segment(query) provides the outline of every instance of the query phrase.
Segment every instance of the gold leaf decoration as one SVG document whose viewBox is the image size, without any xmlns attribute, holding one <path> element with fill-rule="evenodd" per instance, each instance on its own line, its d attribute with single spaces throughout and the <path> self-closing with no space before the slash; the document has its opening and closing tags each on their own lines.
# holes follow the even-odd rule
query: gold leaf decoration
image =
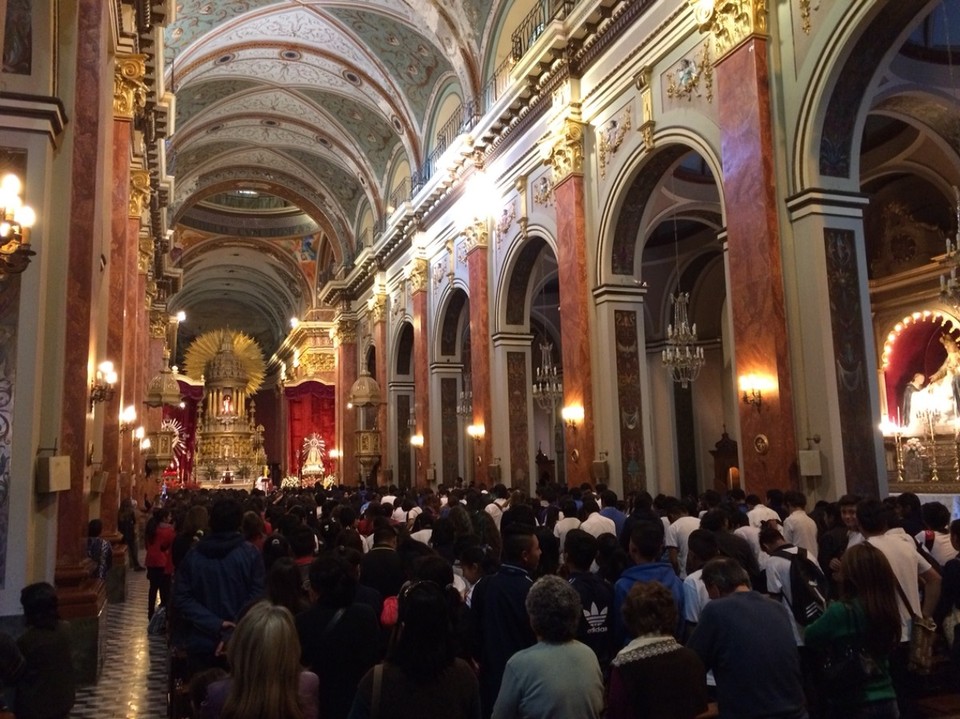
<svg viewBox="0 0 960 719">
<path fill-rule="evenodd" d="M 203 334 L 196 338 L 187 349 L 185 355 L 185 368 L 188 376 L 197 380 L 204 375 L 207 364 L 216 357 L 225 339 L 232 341 L 233 350 L 248 378 L 245 390 L 248 396 L 252 396 L 262 385 L 266 368 L 261 348 L 253 338 L 241 332 L 228 329 L 218 329 Z"/>
</svg>

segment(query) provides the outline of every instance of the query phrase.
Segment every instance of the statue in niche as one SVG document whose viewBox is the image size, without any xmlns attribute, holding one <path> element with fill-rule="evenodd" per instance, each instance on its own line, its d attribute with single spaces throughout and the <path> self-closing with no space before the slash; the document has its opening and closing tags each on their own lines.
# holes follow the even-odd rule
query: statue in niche
<svg viewBox="0 0 960 719">
<path fill-rule="evenodd" d="M 900 421 L 904 426 L 923 431 L 928 429 L 918 421 L 931 417 L 936 427 L 949 426 L 952 431 L 954 423 L 960 418 L 960 347 L 954 338 L 945 333 L 940 336 L 939 340 L 946 350 L 947 356 L 939 368 L 927 378 L 927 385 L 919 389 L 916 375 L 904 390 L 904 399 L 901 409 Z"/>
<path fill-rule="evenodd" d="M 955 340 L 946 334 L 942 334 L 940 340 L 948 354 L 940 368 L 929 378 L 931 387 L 937 381 L 948 382 L 952 393 L 954 416 L 960 416 L 960 348 Z"/>
<path fill-rule="evenodd" d="M 904 425 L 910 425 L 913 421 L 912 408 L 913 410 L 913 395 L 918 391 L 922 389 L 926 381 L 926 377 L 921 373 L 916 373 L 904 389 L 902 402 L 901 421 Z"/>
</svg>

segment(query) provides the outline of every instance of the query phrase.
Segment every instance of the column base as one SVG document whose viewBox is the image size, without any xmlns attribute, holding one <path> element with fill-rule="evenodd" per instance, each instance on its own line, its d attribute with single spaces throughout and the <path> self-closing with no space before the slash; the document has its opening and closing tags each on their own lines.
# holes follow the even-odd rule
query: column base
<svg viewBox="0 0 960 719">
<path fill-rule="evenodd" d="M 91 563 L 87 560 L 77 565 L 59 565 L 55 572 L 55 585 L 57 589 L 60 616 L 70 622 L 73 645 L 73 659 L 79 685 L 87 685 L 96 683 L 104 662 L 107 630 L 104 612 L 107 599 L 105 582 L 89 576 Z"/>
</svg>

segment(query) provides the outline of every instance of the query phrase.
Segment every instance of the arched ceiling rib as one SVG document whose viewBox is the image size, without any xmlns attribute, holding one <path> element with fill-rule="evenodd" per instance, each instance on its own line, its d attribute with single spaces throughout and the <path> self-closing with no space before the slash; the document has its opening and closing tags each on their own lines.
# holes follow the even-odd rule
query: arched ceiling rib
<svg viewBox="0 0 960 719">
<path fill-rule="evenodd" d="M 330 267 L 317 268 L 317 256 L 335 257 L 338 264 L 352 257 L 360 216 L 368 205 L 378 219 L 386 212 L 393 170 L 401 159 L 416 172 L 426 150 L 424 138 L 441 91 L 452 83 L 464 101 L 475 98 L 480 90 L 484 31 L 504 0 L 178 0 L 176 20 L 165 31 L 167 85 L 176 93 L 176 127 L 168 149 L 169 167 L 178 180 L 170 211 L 179 236 L 192 238 L 182 247 L 183 290 L 170 302 L 210 330 L 220 304 L 226 317 L 256 316 L 252 329 L 269 357 L 283 339 L 289 319 L 313 307 L 318 284 L 330 276 Z M 236 257 L 237 242 L 247 242 Z"/>
</svg>

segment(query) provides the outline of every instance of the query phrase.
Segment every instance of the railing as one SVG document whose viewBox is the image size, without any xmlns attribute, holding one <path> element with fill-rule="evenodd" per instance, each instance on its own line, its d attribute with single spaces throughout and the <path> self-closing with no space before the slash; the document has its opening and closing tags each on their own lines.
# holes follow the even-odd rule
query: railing
<svg viewBox="0 0 960 719">
<path fill-rule="evenodd" d="M 369 229 L 365 229 L 358 238 L 357 243 L 357 255 L 364 249 L 371 246 L 371 235 Z"/>
<path fill-rule="evenodd" d="M 516 62 L 512 55 L 506 58 L 494 71 L 493 75 L 482 88 L 481 95 L 482 106 L 474 113 L 476 122 L 484 113 L 488 112 L 506 91 L 510 85 L 511 81 L 510 70 Z"/>
<path fill-rule="evenodd" d="M 388 212 L 392 214 L 400 205 L 409 200 L 412 194 L 410 178 L 404 178 L 391 194 L 389 199 Z"/>
<path fill-rule="evenodd" d="M 519 61 L 527 51 L 545 31 L 546 25 L 554 20 L 561 20 L 567 17 L 572 9 L 576 4 L 577 0 L 540 0 L 531 10 L 512 34 L 512 56 L 515 61 Z"/>
</svg>

